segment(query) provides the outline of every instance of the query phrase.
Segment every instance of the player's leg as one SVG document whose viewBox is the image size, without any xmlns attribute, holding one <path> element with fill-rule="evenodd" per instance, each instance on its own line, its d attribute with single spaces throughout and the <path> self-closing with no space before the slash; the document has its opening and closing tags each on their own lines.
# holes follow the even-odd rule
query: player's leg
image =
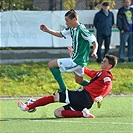
<svg viewBox="0 0 133 133">
<path fill-rule="evenodd" d="M 55 117 L 60 118 L 64 117 L 67 118 L 76 117 L 80 117 L 78 116 L 82 117 L 82 112 L 78 113 L 78 114 L 74 111 L 72 111 L 69 105 L 70 101 L 71 102 L 69 98 L 75 95 L 72 94 L 70 97 L 70 92 L 71 91 L 67 90 L 63 92 L 59 92 L 59 96 L 60 102 L 65 102 L 69 104 L 64 106 L 63 106 L 55 110 L 54 113 Z"/>
<path fill-rule="evenodd" d="M 83 78 L 84 72 L 84 67 L 81 67 L 79 68 L 75 70 L 74 69 L 75 79 L 76 83 L 77 83 L 83 86 L 87 86 L 89 82 L 89 81 Z"/>
<path fill-rule="evenodd" d="M 58 93 L 54 95 L 45 96 L 38 99 L 34 102 L 28 105 L 27 105 L 21 101 L 18 101 L 18 106 L 22 109 L 20 110 L 27 111 L 36 107 L 43 106 L 44 106 L 51 103 L 58 102 L 59 100 L 59 94 Z"/>
<path fill-rule="evenodd" d="M 58 83 L 60 88 L 62 91 L 66 90 L 66 87 L 62 78 L 61 73 L 59 69 L 58 63 L 57 60 L 53 60 L 49 62 L 48 65 L 49 68 L 54 77 Z"/>
<path fill-rule="evenodd" d="M 84 69 L 83 67 L 78 65 L 74 62 L 73 61 L 71 58 L 63 58 L 61 59 L 55 60 L 50 62 L 49 65 L 49 67 L 54 76 L 57 81 L 59 85 L 61 90 L 63 91 L 67 89 L 66 88 L 61 76 L 61 72 L 74 72 L 75 74 L 75 79 L 76 83 L 81 84 L 83 86 L 84 86 L 88 85 L 89 81 L 88 80 L 84 80 L 83 77 L 84 73 Z M 54 67 L 56 68 L 53 68 Z"/>
<path fill-rule="evenodd" d="M 70 58 L 64 58 L 60 59 L 51 61 L 48 65 L 52 73 L 57 81 L 59 85 L 61 90 L 63 91 L 66 90 L 66 87 L 62 78 L 61 73 L 62 72 L 74 72 L 75 70 L 82 69 L 82 67 L 73 62 L 74 61 Z"/>
<path fill-rule="evenodd" d="M 64 111 L 64 107 L 59 107 L 61 108 L 56 109 L 54 112 L 55 117 L 60 118 L 65 117 L 62 115 L 62 111 Z"/>
<path fill-rule="evenodd" d="M 81 111 L 76 111 L 70 109 L 70 108 L 67 110 L 63 108 L 67 106 L 68 105 L 61 107 L 55 110 L 54 113 L 55 117 L 60 118 L 64 117 L 65 118 L 70 118 L 83 117 L 83 115 Z"/>
<path fill-rule="evenodd" d="M 89 82 L 88 80 L 84 79 L 82 78 L 84 77 L 77 75 L 75 72 L 75 79 L 76 83 L 77 83 L 83 86 L 87 86 Z"/>
<path fill-rule="evenodd" d="M 62 107 L 59 108 L 54 111 L 54 113 L 55 117 L 60 118 L 64 117 L 65 118 L 77 118 L 81 117 L 88 118 L 95 118 L 95 116 L 89 112 L 90 111 L 86 108 L 85 108 L 81 111 L 72 110 L 69 106 L 70 105 L 66 105 L 67 106 Z M 69 109 L 65 109 L 65 107 L 67 107 L 68 106 Z"/>
<path fill-rule="evenodd" d="M 88 109 L 86 108 L 91 108 L 91 107 L 93 103 L 90 95 L 82 88 L 80 89 L 72 91 L 68 90 L 67 90 L 63 93 L 59 93 L 60 97 L 60 102 L 65 102 L 69 104 L 67 105 L 66 105 L 60 108 L 56 109 L 54 113 L 56 117 L 63 117 L 67 118 L 80 117 L 95 118 L 95 116 L 91 114 L 90 113 Z M 88 94 L 85 94 L 86 93 Z"/>
</svg>

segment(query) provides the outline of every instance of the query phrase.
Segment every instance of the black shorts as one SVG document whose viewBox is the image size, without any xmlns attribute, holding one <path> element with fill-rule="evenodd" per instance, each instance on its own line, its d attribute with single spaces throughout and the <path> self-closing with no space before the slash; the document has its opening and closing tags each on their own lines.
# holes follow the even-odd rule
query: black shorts
<svg viewBox="0 0 133 133">
<path fill-rule="evenodd" d="M 70 103 L 66 104 L 68 105 L 63 106 L 65 110 L 69 110 L 73 109 L 77 111 L 81 111 L 85 108 L 89 109 L 90 108 L 91 108 L 93 103 L 92 99 L 90 95 L 85 89 L 81 88 L 82 89 L 74 90 L 68 90 L 68 95 Z M 65 104 L 66 97 L 66 93 L 65 91 L 61 92 L 63 91 L 59 92 L 60 100 L 60 102 L 64 102 Z"/>
</svg>

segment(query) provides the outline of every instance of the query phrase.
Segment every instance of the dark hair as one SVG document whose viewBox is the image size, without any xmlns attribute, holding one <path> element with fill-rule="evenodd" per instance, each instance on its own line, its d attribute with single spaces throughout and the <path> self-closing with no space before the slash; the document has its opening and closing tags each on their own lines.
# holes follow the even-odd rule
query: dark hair
<svg viewBox="0 0 133 133">
<path fill-rule="evenodd" d="M 108 59 L 110 65 L 111 64 L 113 69 L 114 65 L 115 67 L 117 63 L 117 59 L 118 60 L 116 56 L 112 55 L 110 55 L 106 54 L 105 57 L 106 58 Z"/>
<path fill-rule="evenodd" d="M 109 6 L 109 3 L 107 2 L 103 2 L 103 4 L 101 5 L 105 6 Z"/>
<path fill-rule="evenodd" d="M 73 18 L 77 18 L 77 14 L 75 10 L 73 9 L 69 10 L 65 15 L 66 16 L 68 16 L 68 18 L 73 19 Z"/>
</svg>

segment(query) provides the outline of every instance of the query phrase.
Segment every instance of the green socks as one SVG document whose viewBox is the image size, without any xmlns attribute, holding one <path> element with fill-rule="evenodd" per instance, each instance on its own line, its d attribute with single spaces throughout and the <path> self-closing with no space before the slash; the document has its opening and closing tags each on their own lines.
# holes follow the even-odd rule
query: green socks
<svg viewBox="0 0 133 133">
<path fill-rule="evenodd" d="M 82 83 L 80 84 L 83 86 L 87 86 L 89 82 L 89 81 L 84 79 Z"/>
<path fill-rule="evenodd" d="M 61 91 L 65 91 L 66 89 L 66 87 L 62 78 L 61 73 L 59 69 L 60 68 L 50 68 L 50 70 L 52 73 L 54 77 L 58 83 Z"/>
<path fill-rule="evenodd" d="M 54 77 L 58 83 L 61 91 L 65 91 L 66 89 L 66 87 L 62 78 L 61 73 L 59 69 L 60 68 L 50 68 L 50 70 L 52 73 Z M 88 80 L 82 80 L 84 81 L 80 84 L 83 86 L 87 86 L 89 82 Z"/>
</svg>

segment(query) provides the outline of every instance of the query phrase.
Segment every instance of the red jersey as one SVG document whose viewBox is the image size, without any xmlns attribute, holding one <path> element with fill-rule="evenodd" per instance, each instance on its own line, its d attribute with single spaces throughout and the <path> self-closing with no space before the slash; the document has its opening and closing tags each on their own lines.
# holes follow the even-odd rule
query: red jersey
<svg viewBox="0 0 133 133">
<path fill-rule="evenodd" d="M 94 98 L 100 96 L 100 95 L 104 97 L 109 93 L 112 88 L 112 81 L 113 77 L 112 73 L 108 70 L 104 70 L 98 71 L 91 70 L 87 68 L 84 68 L 84 73 L 90 77 L 91 77 L 90 84 L 89 84 L 86 86 L 84 86 L 84 90 L 85 89 L 89 92 L 91 96 L 93 101 L 94 101 Z M 91 80 L 93 80 L 96 76 L 97 78 L 97 79 L 91 82 Z"/>
</svg>

